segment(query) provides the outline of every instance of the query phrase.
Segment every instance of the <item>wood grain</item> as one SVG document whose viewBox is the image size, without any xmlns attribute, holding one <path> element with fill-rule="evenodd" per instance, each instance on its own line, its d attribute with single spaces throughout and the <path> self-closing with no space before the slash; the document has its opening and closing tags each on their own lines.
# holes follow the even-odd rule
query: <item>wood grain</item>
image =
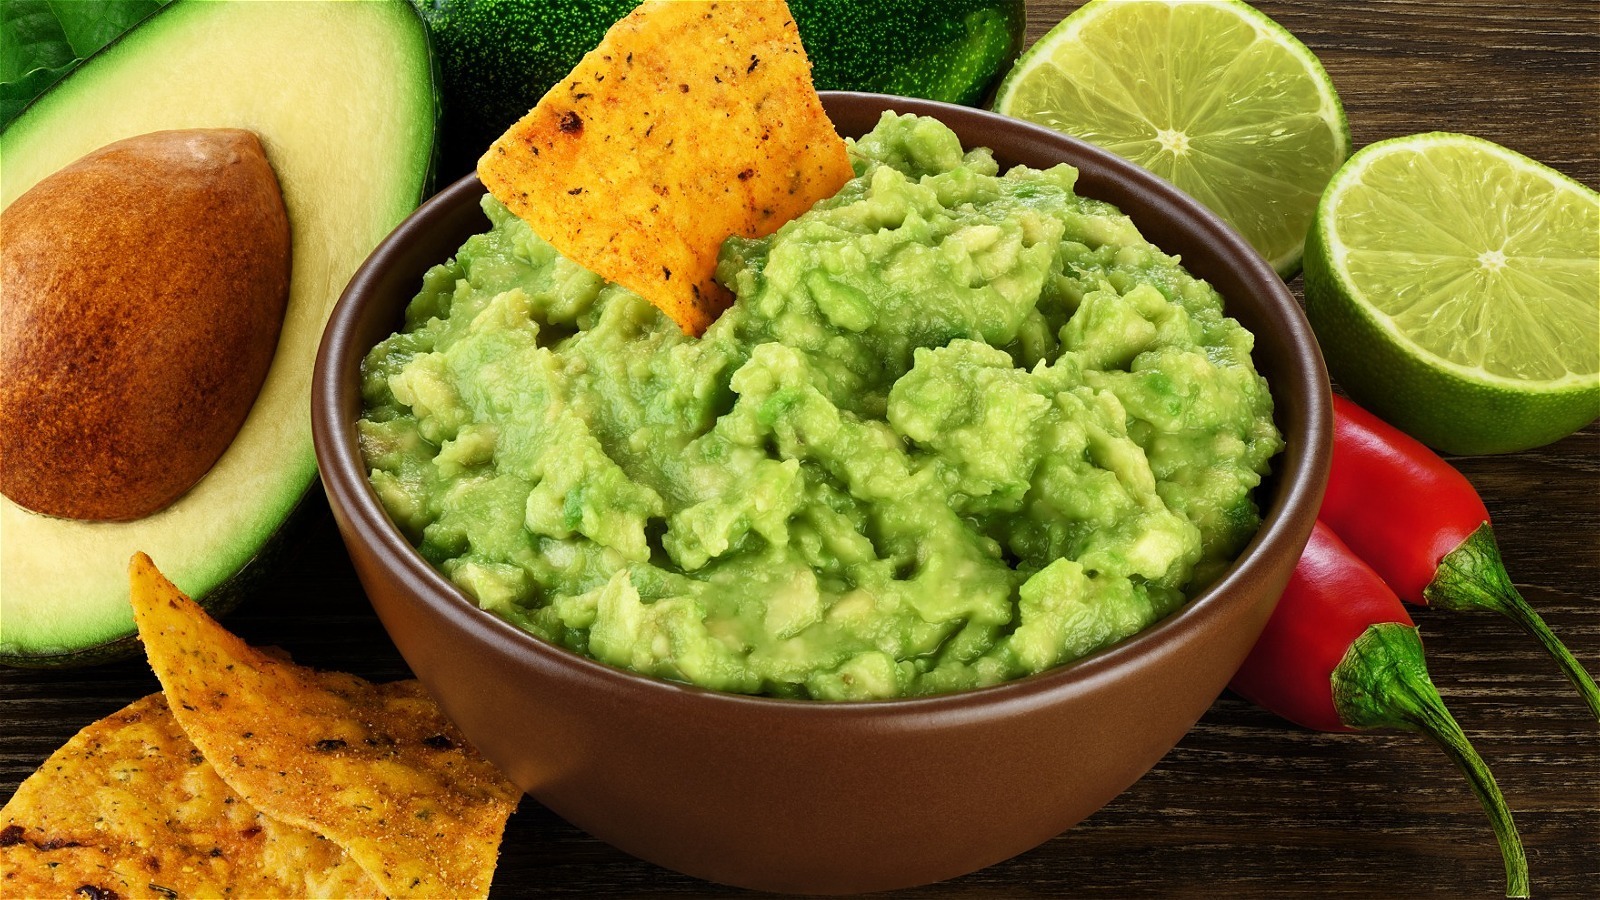
<svg viewBox="0 0 1600 900">
<path fill-rule="evenodd" d="M 1499 896 L 1501 864 L 1484 818 L 1459 775 L 1425 739 L 1406 733 L 1324 735 L 1298 730 L 1226 694 L 1172 753 L 1135 786 L 1077 828 L 1018 858 L 963 878 L 888 897 L 1139 896 Z M 1277 0 L 1255 4 L 1295 33 L 1322 58 L 1345 102 L 1356 144 L 1432 129 L 1468 132 L 1511 146 L 1594 186 L 1600 183 L 1600 4 L 1587 0 L 1508 3 L 1479 0 Z M 1418 612 L 1437 685 L 1497 777 L 1522 829 L 1537 897 L 1600 897 L 1600 728 L 1534 642 L 1498 618 Z M 1509 456 L 1455 460 L 1489 503 L 1512 578 L 1592 672 L 1600 672 L 1600 426 L 1547 447 Z M 299 534 L 270 584 L 228 620 L 251 643 L 282 645 L 303 662 L 386 681 L 407 671 L 367 606 L 322 501 Z M 596 842 L 529 800 L 509 824 L 495 896 L 728 896 L 740 893 L 665 871 Z M 141 661 L 62 673 L 0 669 L 0 796 L 9 797 L 18 782 L 81 727 L 157 687 Z M 1031 0 L 1028 38 L 1039 36 L 1078 3 Z"/>
</svg>

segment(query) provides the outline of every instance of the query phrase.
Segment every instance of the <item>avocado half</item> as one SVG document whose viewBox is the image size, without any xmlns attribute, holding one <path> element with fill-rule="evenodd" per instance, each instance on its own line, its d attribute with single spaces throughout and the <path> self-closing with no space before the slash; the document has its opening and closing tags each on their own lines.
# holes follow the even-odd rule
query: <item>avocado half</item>
<svg viewBox="0 0 1600 900">
<path fill-rule="evenodd" d="M 99 147 L 132 136 L 165 129 L 241 127 L 258 135 L 281 186 L 290 226 L 292 263 L 287 311 L 267 378 L 236 438 L 208 473 L 169 507 L 129 523 L 77 521 L 40 516 L 0 497 L 0 663 L 36 667 L 93 663 L 135 650 L 127 571 L 132 553 L 145 551 L 181 589 L 217 613 L 231 605 L 317 477 L 309 417 L 310 380 L 325 321 L 349 278 L 375 245 L 421 202 L 431 183 L 438 115 L 438 80 L 425 25 L 407 0 L 348 3 L 265 3 L 252 0 L 177 0 L 92 57 L 31 104 L 0 135 L 0 210 L 42 179 Z M 173 422 L 172 442 L 184 441 L 184 422 Z"/>
</svg>

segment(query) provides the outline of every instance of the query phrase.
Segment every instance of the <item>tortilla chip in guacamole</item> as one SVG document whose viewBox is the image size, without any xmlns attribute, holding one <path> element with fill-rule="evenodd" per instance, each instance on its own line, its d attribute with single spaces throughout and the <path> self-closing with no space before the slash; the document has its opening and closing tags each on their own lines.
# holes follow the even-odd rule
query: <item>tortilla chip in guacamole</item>
<svg viewBox="0 0 1600 900">
<path fill-rule="evenodd" d="M 794 20 L 782 0 L 645 3 L 612 27 L 601 44 L 494 144 L 479 162 L 478 174 L 491 193 L 571 261 L 650 300 L 689 333 L 699 335 L 732 301 L 731 294 L 713 279 L 721 245 L 728 236 L 763 237 L 837 191 L 853 174 L 844 143 L 822 109 Z"/>
</svg>

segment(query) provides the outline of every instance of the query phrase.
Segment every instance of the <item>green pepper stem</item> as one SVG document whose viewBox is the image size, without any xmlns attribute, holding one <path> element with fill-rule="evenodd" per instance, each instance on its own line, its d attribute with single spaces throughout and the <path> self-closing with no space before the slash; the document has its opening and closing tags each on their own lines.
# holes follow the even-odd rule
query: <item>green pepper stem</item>
<svg viewBox="0 0 1600 900">
<path fill-rule="evenodd" d="M 1443 558 L 1433 581 L 1424 589 L 1424 598 L 1433 606 L 1452 610 L 1491 610 L 1510 618 L 1540 642 L 1576 687 L 1596 719 L 1600 722 L 1600 690 L 1591 676 L 1514 587 L 1505 569 L 1491 528 L 1486 521 L 1456 549 Z"/>
<path fill-rule="evenodd" d="M 1506 872 L 1506 897 L 1529 897 L 1529 885 L 1526 857 L 1511 815 L 1491 773 L 1447 708 L 1426 670 L 1421 639 L 1415 627 L 1400 623 L 1373 624 L 1353 643 L 1331 678 L 1336 709 L 1344 723 L 1355 728 L 1392 727 L 1422 732 L 1440 746 L 1467 778 L 1470 786 L 1488 816 L 1500 848 Z"/>
</svg>

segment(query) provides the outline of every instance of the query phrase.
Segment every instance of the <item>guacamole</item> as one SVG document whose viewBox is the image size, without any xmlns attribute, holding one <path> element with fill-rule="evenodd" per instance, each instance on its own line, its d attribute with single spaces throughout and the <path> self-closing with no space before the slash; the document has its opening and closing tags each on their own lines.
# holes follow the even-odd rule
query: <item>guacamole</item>
<svg viewBox="0 0 1600 900">
<path fill-rule="evenodd" d="M 365 359 L 360 441 L 377 495 L 422 554 L 485 608 L 543 638 L 632 671 L 729 691 L 817 699 L 866 699 L 928 694 L 987 685 L 1041 671 L 1124 639 L 1170 613 L 1222 571 L 1260 525 L 1251 493 L 1281 444 L 1267 387 L 1250 362 L 1251 335 L 1222 312 L 1219 294 L 1146 241 L 1113 206 L 1074 194 L 1074 168 L 998 170 L 989 150 L 964 151 L 952 132 L 935 120 L 890 114 L 850 148 L 857 178 L 767 239 L 728 238 L 717 273 L 738 299 L 699 339 L 689 338 L 645 300 L 570 263 L 490 197 L 483 204 L 494 227 L 427 274 L 399 332 Z"/>
</svg>

